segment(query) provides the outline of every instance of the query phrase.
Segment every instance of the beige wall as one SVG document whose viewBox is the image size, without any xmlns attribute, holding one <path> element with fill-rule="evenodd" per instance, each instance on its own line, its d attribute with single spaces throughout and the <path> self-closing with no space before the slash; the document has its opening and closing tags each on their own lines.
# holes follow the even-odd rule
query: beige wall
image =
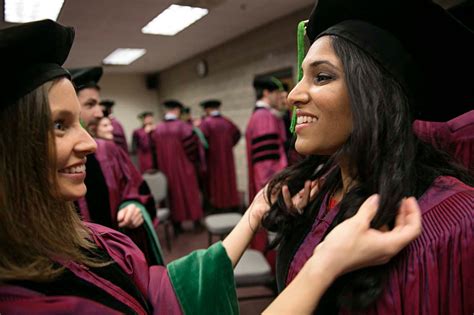
<svg viewBox="0 0 474 315">
<path fill-rule="evenodd" d="M 158 96 L 160 101 L 170 98 L 175 98 L 181 101 L 193 109 L 193 116 L 201 116 L 201 111 L 198 105 L 201 100 L 208 98 L 220 98 L 223 102 L 222 108 L 223 114 L 231 118 L 240 128 L 243 133 L 255 102 L 255 97 L 252 82 L 255 75 L 271 72 L 291 67 L 296 76 L 296 30 L 298 22 L 309 17 L 311 7 L 297 12 L 237 38 L 177 65 L 159 73 L 159 81 Z M 241 140 L 234 150 L 238 179 L 238 186 L 240 190 L 247 191 L 247 171 L 244 139 Z M 196 73 L 196 65 L 199 59 L 205 59 L 208 64 L 208 75 L 204 78 L 199 78 Z"/>
<path fill-rule="evenodd" d="M 141 112 L 146 111 L 151 111 L 158 115 L 158 98 L 156 90 L 147 90 L 145 83 L 145 76 L 138 74 L 104 74 L 100 82 L 102 99 L 111 99 L 115 101 L 115 105 L 113 109 L 114 114 L 124 127 L 126 134 L 129 147 L 131 144 L 131 135 L 134 129 L 139 127 L 140 123 L 136 116 Z"/>
</svg>

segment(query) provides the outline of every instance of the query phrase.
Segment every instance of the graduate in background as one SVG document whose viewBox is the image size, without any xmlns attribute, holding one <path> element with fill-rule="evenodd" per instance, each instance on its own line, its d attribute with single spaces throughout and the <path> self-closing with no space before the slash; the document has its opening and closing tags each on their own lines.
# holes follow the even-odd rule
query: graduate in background
<svg viewBox="0 0 474 315">
<path fill-rule="evenodd" d="M 142 123 L 142 127 L 134 130 L 132 136 L 132 153 L 137 154 L 139 166 L 141 173 L 144 173 L 149 170 L 158 169 L 156 154 L 156 150 L 154 142 L 152 139 L 152 133 L 156 126 L 154 122 L 154 117 L 152 112 L 145 111 L 138 115 L 138 119 L 140 119 Z"/>
<path fill-rule="evenodd" d="M 114 141 L 114 136 L 113 132 L 114 128 L 110 119 L 106 116 L 103 117 L 98 119 L 97 119 L 94 124 L 90 124 L 88 130 L 89 133 L 95 138 Z"/>
<path fill-rule="evenodd" d="M 168 182 L 168 186 L 171 215 L 176 234 L 182 230 L 181 223 L 185 221 L 193 221 L 196 227 L 200 226 L 200 221 L 203 215 L 203 210 L 201 205 L 201 201 L 195 164 L 199 159 L 199 141 L 191 125 L 179 119 L 183 105 L 179 102 L 175 100 L 169 100 L 162 103 L 165 109 L 164 121 L 156 126 L 152 136 L 155 144 L 157 160 L 161 171 L 166 175 Z"/>
<path fill-rule="evenodd" d="M 229 119 L 221 115 L 220 111 L 221 101 L 217 100 L 207 100 L 200 103 L 205 112 L 205 116 L 201 121 L 200 127 L 209 144 L 206 156 L 207 167 L 206 180 L 206 188 L 208 201 L 213 211 L 219 212 L 237 210 L 240 204 L 239 196 L 237 188 L 237 184 L 233 151 L 233 147 L 237 144 L 241 136 L 240 129 Z"/>
<path fill-rule="evenodd" d="M 281 84 L 277 79 L 270 77 L 256 78 L 253 83 L 256 94 L 256 105 L 247 125 L 245 134 L 248 170 L 248 186 L 249 200 L 252 200 L 258 191 L 265 186 L 272 176 L 276 174 L 287 166 L 287 156 L 285 151 L 286 133 L 280 110 L 281 102 Z M 267 246 L 267 234 L 262 229 L 252 242 L 252 247 L 263 252 Z M 273 258 L 269 258 L 270 262 L 273 264 Z"/>
<path fill-rule="evenodd" d="M 117 120 L 113 114 L 113 110 L 112 109 L 115 104 L 116 103 L 112 100 L 102 100 L 100 103 L 101 106 L 105 116 L 109 117 L 111 121 L 113 128 L 114 141 L 117 145 L 125 150 L 125 152 L 128 152 L 128 146 L 126 138 L 124 129 L 121 123 Z"/>
<path fill-rule="evenodd" d="M 150 264 L 159 263 L 153 255 L 153 251 L 145 229 L 143 225 L 144 220 L 142 211 L 147 211 L 154 225 L 157 224 L 155 203 L 148 186 L 138 171 L 132 163 L 127 153 L 111 141 L 96 138 L 97 150 L 88 156 L 86 166 L 88 170 L 85 182 L 88 189 L 85 197 L 78 200 L 79 209 L 84 220 L 100 224 L 115 229 L 120 229 L 131 238 L 144 253 Z M 70 70 L 81 108 L 81 120 L 87 129 L 97 124 L 98 120 L 104 116 L 99 102 L 100 98 L 100 89 L 98 82 L 102 74 L 102 67 L 90 67 Z"/>
</svg>

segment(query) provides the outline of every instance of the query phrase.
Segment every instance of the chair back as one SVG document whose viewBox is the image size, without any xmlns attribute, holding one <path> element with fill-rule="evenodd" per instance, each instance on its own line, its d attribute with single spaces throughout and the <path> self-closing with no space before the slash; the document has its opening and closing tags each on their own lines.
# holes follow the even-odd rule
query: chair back
<svg viewBox="0 0 474 315">
<path fill-rule="evenodd" d="M 147 173 L 143 174 L 143 177 L 145 181 L 146 181 L 157 204 L 166 199 L 167 197 L 167 179 L 163 172 L 158 171 L 154 173 Z"/>
</svg>

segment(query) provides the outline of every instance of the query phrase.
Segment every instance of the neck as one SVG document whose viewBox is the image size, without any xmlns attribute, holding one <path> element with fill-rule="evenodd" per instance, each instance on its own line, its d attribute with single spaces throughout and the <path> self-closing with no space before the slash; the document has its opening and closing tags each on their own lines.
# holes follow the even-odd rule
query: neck
<svg viewBox="0 0 474 315">
<path fill-rule="evenodd" d="M 343 186 L 341 190 L 335 193 L 335 197 L 339 202 L 345 194 L 350 190 L 355 183 L 353 179 L 350 174 L 351 174 L 348 161 L 346 159 L 342 159 L 339 163 L 340 171 L 341 169 L 341 174 L 342 184 Z"/>
</svg>

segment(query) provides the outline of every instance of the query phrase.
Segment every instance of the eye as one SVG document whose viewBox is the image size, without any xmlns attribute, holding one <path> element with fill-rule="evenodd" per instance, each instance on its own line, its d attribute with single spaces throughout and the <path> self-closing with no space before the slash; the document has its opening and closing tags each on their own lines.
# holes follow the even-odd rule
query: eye
<svg viewBox="0 0 474 315">
<path fill-rule="evenodd" d="M 54 120 L 53 127 L 55 131 L 59 131 L 63 132 L 66 131 L 67 128 L 66 128 L 64 120 L 56 120 L 55 122 Z"/>
<path fill-rule="evenodd" d="M 323 83 L 332 80 L 332 76 L 323 73 L 319 73 L 321 74 L 316 75 L 314 79 L 315 83 Z"/>
</svg>

